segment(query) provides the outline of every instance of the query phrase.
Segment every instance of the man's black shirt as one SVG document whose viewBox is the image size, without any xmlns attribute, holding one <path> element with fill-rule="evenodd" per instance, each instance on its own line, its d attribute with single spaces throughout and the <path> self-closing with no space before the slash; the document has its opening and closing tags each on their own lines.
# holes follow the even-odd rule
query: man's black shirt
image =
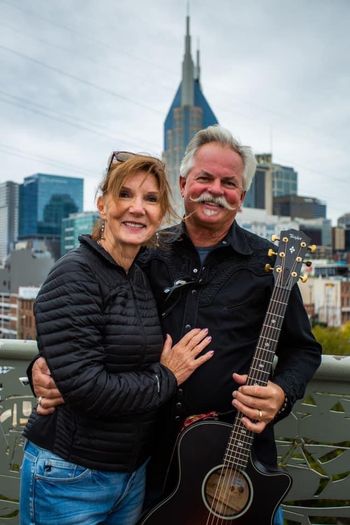
<svg viewBox="0 0 350 525">
<path fill-rule="evenodd" d="M 164 248 L 150 250 L 141 256 L 141 263 L 149 277 L 161 317 L 164 333 L 169 333 L 175 343 L 188 331 L 194 328 L 208 328 L 213 342 L 203 351 L 214 350 L 215 354 L 210 360 L 196 370 L 190 378 L 179 388 L 178 397 L 172 405 L 172 417 L 181 420 L 189 415 L 197 414 L 214 410 L 221 414 L 222 419 L 232 421 L 234 416 L 232 404 L 232 391 L 237 387 L 232 378 L 232 372 L 247 373 L 254 353 L 274 284 L 273 276 L 265 271 L 265 263 L 272 263 L 266 252 L 274 245 L 234 224 L 226 237 L 208 255 L 202 265 L 183 223 L 164 231 Z M 306 386 L 320 363 L 321 348 L 312 335 L 308 318 L 304 308 L 298 286 L 293 286 L 277 350 L 278 362 L 271 380 L 281 386 L 288 398 L 288 406 L 282 417 L 287 416 L 295 401 L 303 397 Z M 255 439 L 255 450 L 258 457 L 264 464 L 276 464 L 276 454 L 272 424 Z"/>
</svg>

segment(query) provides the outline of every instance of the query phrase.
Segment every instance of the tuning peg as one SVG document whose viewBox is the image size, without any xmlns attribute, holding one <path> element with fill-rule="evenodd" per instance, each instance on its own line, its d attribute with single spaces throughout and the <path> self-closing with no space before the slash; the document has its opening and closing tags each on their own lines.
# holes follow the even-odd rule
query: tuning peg
<svg viewBox="0 0 350 525">
<path fill-rule="evenodd" d="M 276 236 L 278 235 L 273 234 L 271 237 L 271 238 L 273 242 L 281 240 L 280 239 L 280 237 Z"/>
<path fill-rule="evenodd" d="M 311 267 L 312 265 L 312 261 L 308 260 L 307 261 L 303 261 L 303 265 L 304 263 L 307 267 Z"/>
<path fill-rule="evenodd" d="M 276 253 L 273 249 L 270 248 L 268 251 L 268 256 L 270 257 L 274 257 L 272 256 L 277 255 L 277 251 Z"/>
<path fill-rule="evenodd" d="M 310 245 L 309 244 L 308 248 L 311 253 L 315 253 L 317 249 L 317 246 L 314 244 Z"/>
<path fill-rule="evenodd" d="M 265 272 L 273 271 L 273 267 L 268 263 L 267 263 L 264 268 Z"/>
<path fill-rule="evenodd" d="M 308 279 L 308 276 L 307 275 L 304 275 L 300 276 L 300 279 L 302 283 L 306 283 Z"/>
</svg>

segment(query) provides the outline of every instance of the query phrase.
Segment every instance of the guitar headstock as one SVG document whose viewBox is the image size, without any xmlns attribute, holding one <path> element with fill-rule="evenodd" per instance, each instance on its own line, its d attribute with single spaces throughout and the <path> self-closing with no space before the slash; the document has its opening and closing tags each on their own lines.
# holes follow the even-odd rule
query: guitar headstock
<svg viewBox="0 0 350 525">
<path fill-rule="evenodd" d="M 266 268 L 272 270 L 275 280 L 275 285 L 290 290 L 299 279 L 303 282 L 307 281 L 305 277 L 301 275 L 302 264 L 305 263 L 304 258 L 307 252 L 313 252 L 317 249 L 315 245 L 310 245 L 310 238 L 304 233 L 297 230 L 291 229 L 289 230 L 281 231 L 280 236 L 272 236 L 273 241 L 279 240 L 278 251 L 269 250 L 269 255 L 276 255 L 274 267 Z M 305 264 L 310 265 L 309 261 Z"/>
</svg>

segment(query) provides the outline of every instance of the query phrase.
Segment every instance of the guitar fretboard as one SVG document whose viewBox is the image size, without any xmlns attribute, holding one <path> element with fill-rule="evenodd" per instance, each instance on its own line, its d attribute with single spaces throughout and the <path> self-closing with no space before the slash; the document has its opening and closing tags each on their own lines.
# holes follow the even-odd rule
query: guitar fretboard
<svg viewBox="0 0 350 525">
<path fill-rule="evenodd" d="M 266 386 L 270 377 L 274 358 L 291 290 L 275 286 L 272 294 L 267 312 L 265 317 L 252 362 L 248 374 L 247 385 L 253 385 Z M 251 431 L 247 430 L 241 421 L 242 413 L 238 411 L 235 420 L 228 443 L 224 457 L 224 464 L 227 466 L 236 466 L 241 469 L 245 469 L 249 460 L 251 448 L 253 443 L 254 435 Z"/>
</svg>

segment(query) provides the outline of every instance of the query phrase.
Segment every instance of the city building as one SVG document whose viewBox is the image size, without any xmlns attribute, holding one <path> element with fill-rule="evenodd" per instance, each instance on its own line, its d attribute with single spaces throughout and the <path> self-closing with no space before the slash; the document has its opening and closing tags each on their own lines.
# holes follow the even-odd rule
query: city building
<svg viewBox="0 0 350 525">
<path fill-rule="evenodd" d="M 84 212 L 80 213 L 70 214 L 69 217 L 62 220 L 61 245 L 61 255 L 64 255 L 68 251 L 79 245 L 78 237 L 83 234 L 91 233 L 94 225 L 99 218 L 99 214 L 96 212 Z"/>
<path fill-rule="evenodd" d="M 313 310 L 313 321 L 323 324 L 330 327 L 339 327 L 350 320 L 350 279 L 343 277 L 332 277 L 330 278 L 320 277 L 318 278 L 310 278 L 305 284 L 300 286 L 300 290 L 303 298 L 304 304 L 308 305 L 308 311 Z"/>
<path fill-rule="evenodd" d="M 17 296 L 17 310 L 18 314 L 17 329 L 17 339 L 30 340 L 36 340 L 36 330 L 34 313 L 33 308 L 35 300 L 40 288 L 38 287 L 20 287 Z"/>
<path fill-rule="evenodd" d="M 35 319 L 33 309 L 34 301 L 39 291 L 39 287 L 19 287 L 18 293 L 0 293 L 0 339 L 18 339 L 35 340 L 36 336 Z"/>
<path fill-rule="evenodd" d="M 252 208 L 246 207 L 244 202 L 242 210 L 237 214 L 236 219 L 239 224 L 246 229 L 262 237 L 270 240 L 273 234 L 278 235 L 283 230 L 295 229 L 304 232 L 310 239 L 310 244 L 315 244 L 317 247 L 316 252 L 312 254 L 312 259 L 319 259 L 330 258 L 332 254 L 332 230 L 331 221 L 327 219 L 301 219 L 297 218 L 293 219 L 287 216 L 270 215 L 265 209 Z"/>
<path fill-rule="evenodd" d="M 185 51 L 182 66 L 182 78 L 165 120 L 164 125 L 164 145 L 163 158 L 167 165 L 170 183 L 173 191 L 175 201 L 175 205 L 179 210 L 182 205 L 178 188 L 179 168 L 182 159 L 187 145 L 194 134 L 201 129 L 219 122 L 208 103 L 202 91 L 200 80 L 200 66 L 199 51 L 197 51 L 196 65 L 194 65 L 191 53 L 190 18 L 187 15 L 186 20 Z"/>
<path fill-rule="evenodd" d="M 5 260 L 7 256 L 14 247 L 17 240 L 18 230 L 18 191 L 19 185 L 16 183 L 11 181 L 0 183 L 0 264 Z"/>
<path fill-rule="evenodd" d="M 345 233 L 346 231 L 344 227 L 343 227 L 335 226 L 337 227 L 332 227 L 332 242 L 333 252 L 344 252 L 345 250 Z"/>
<path fill-rule="evenodd" d="M 350 277 L 349 265 L 344 261 L 334 261 L 327 259 L 316 259 L 318 260 L 313 260 L 313 264 L 308 271 L 310 275 L 316 278 L 330 279 L 331 278 L 344 279 L 349 279 Z"/>
<path fill-rule="evenodd" d="M 326 204 L 318 199 L 311 197 L 302 196 L 293 194 L 295 195 L 286 195 L 274 196 L 273 203 L 273 211 L 274 215 L 289 216 L 292 218 L 302 218 L 307 219 L 326 218 Z"/>
<path fill-rule="evenodd" d="M 337 226 L 344 229 L 344 250 L 350 254 L 350 213 L 347 213 L 338 218 L 337 222 Z"/>
<path fill-rule="evenodd" d="M 70 177 L 38 173 L 25 178 L 19 189 L 19 239 L 44 239 L 51 242 L 50 247 L 56 259 L 60 254 L 60 239 L 62 223 L 62 219 L 68 217 L 70 213 L 82 212 L 83 206 L 83 179 Z"/>
<path fill-rule="evenodd" d="M 296 221 L 292 221 L 289 217 L 281 217 L 270 215 L 265 209 L 251 208 L 247 208 L 244 204 L 242 211 L 237 214 L 236 219 L 238 224 L 249 231 L 269 240 L 271 241 L 272 235 L 278 235 L 282 230 L 299 229 L 299 225 Z"/>
<path fill-rule="evenodd" d="M 296 195 L 298 190 L 298 173 L 292 167 L 284 166 L 273 163 L 273 180 L 272 189 L 274 198 L 285 195 Z"/>
<path fill-rule="evenodd" d="M 31 286 L 40 287 L 46 278 L 55 261 L 51 253 L 47 248 L 46 241 L 34 240 L 17 242 L 15 249 L 10 254 L 7 258 L 4 265 L 0 270 L 0 293 L 11 294 L 18 293 L 19 287 L 24 286 Z"/>
<path fill-rule="evenodd" d="M 317 245 L 317 249 L 313 257 L 316 258 L 332 258 L 332 227 L 331 220 L 326 218 L 306 219 L 296 218 L 295 220 L 299 225 L 299 229 L 303 231 L 307 235 L 310 237 L 311 243 Z"/>
<path fill-rule="evenodd" d="M 244 207 L 247 208 L 264 209 L 270 215 L 272 215 L 273 209 L 273 194 L 272 190 L 273 186 L 273 167 L 271 154 L 259 154 L 261 155 L 256 155 L 257 163 L 256 171 L 250 187 L 246 195 L 244 203 Z"/>
<path fill-rule="evenodd" d="M 283 215 L 273 208 L 275 198 L 284 195 L 296 195 L 298 187 L 298 175 L 294 168 L 274 163 L 272 157 L 271 153 L 256 154 L 257 166 L 256 173 L 250 188 L 247 193 L 245 200 L 245 207 L 264 209 L 271 215 Z"/>
<path fill-rule="evenodd" d="M 346 213 L 338 218 L 337 223 L 337 224 L 339 227 L 343 227 L 349 229 L 350 229 L 350 213 Z"/>
<path fill-rule="evenodd" d="M 4 293 L 0 292 L 0 339 L 17 339 L 17 294 Z"/>
</svg>

